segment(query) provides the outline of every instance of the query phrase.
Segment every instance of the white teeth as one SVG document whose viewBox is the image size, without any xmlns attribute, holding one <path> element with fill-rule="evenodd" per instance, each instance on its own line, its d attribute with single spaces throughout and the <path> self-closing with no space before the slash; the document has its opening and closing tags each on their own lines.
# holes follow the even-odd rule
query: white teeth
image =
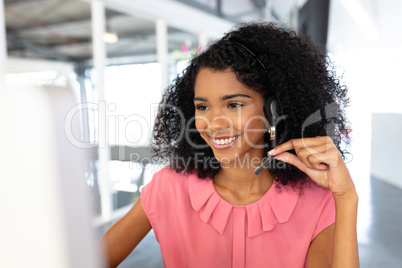
<svg viewBox="0 0 402 268">
<path fill-rule="evenodd" d="M 236 137 L 230 137 L 232 138 L 220 139 L 213 139 L 213 142 L 219 145 L 223 145 L 228 144 L 236 139 Z"/>
</svg>

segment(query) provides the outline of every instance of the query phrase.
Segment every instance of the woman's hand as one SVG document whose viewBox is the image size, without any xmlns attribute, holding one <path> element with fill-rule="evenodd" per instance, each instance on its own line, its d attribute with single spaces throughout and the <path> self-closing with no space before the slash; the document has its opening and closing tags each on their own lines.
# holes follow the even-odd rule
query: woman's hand
<svg viewBox="0 0 402 268">
<path fill-rule="evenodd" d="M 305 173 L 315 182 L 322 187 L 330 190 L 334 196 L 342 196 L 348 193 L 355 193 L 355 188 L 348 170 L 338 150 L 330 137 L 323 137 L 305 138 L 297 139 L 293 139 L 276 147 L 268 153 L 276 159 L 293 165 Z M 297 155 L 288 152 L 286 151 L 294 149 Z"/>
<path fill-rule="evenodd" d="M 359 267 L 359 260 L 356 225 L 358 197 L 352 180 L 348 170 L 338 150 L 330 137 L 316 137 L 314 138 L 304 138 L 291 140 L 278 146 L 269 152 L 270 155 L 275 155 L 275 159 L 291 164 L 295 166 L 306 174 L 319 185 L 330 190 L 334 196 L 336 215 L 333 233 L 333 239 L 329 239 L 325 237 L 325 233 L 317 235 L 320 239 L 324 238 L 324 245 L 329 243 L 332 247 L 331 267 Z M 318 252 L 321 257 L 322 242 L 314 239 L 309 250 L 308 265 L 315 267 L 323 267 L 319 262 L 319 258 L 313 258 Z M 293 149 L 295 149 L 296 155 L 286 152 Z"/>
</svg>

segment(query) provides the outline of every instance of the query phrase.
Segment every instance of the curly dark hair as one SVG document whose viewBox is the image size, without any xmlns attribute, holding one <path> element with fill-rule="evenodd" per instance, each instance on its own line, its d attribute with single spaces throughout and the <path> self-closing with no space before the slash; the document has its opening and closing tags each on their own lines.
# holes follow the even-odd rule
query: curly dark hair
<svg viewBox="0 0 402 268">
<path fill-rule="evenodd" d="M 178 172 L 197 173 L 199 178 L 213 177 L 220 171 L 220 165 L 214 157 L 213 151 L 204 141 L 196 130 L 194 118 L 195 110 L 193 101 L 196 76 L 202 68 L 210 68 L 221 72 L 229 68 L 233 70 L 238 80 L 246 86 L 260 93 L 264 100 L 273 95 L 280 101 L 284 112 L 291 127 L 288 134 L 288 139 L 294 139 L 304 137 L 329 136 L 332 138 L 343 158 L 347 155 L 346 147 L 340 145 L 349 143 L 349 130 L 344 111 L 349 102 L 346 86 L 342 85 L 336 76 L 333 68 L 325 54 L 318 49 L 307 36 L 299 36 L 294 32 L 272 23 L 253 23 L 239 24 L 221 39 L 210 45 L 208 49 L 194 57 L 186 69 L 173 82 L 166 90 L 161 101 L 154 128 L 154 150 L 159 160 L 166 160 L 170 163 L 170 167 Z M 285 164 L 286 168 L 276 168 L 273 164 L 270 171 L 275 174 L 275 178 L 283 185 L 290 183 L 294 185 L 306 178 L 305 174 L 293 166 Z"/>
</svg>

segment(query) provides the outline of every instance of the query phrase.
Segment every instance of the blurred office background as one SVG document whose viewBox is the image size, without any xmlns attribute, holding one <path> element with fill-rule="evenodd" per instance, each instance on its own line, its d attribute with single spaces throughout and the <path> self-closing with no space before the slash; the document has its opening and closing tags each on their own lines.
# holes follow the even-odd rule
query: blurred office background
<svg viewBox="0 0 402 268">
<path fill-rule="evenodd" d="M 153 160 L 149 147 L 152 141 L 152 126 L 162 91 L 186 66 L 188 59 L 238 23 L 256 20 L 275 21 L 300 33 L 306 33 L 327 52 L 342 80 L 349 88 L 351 103 L 348 113 L 353 130 L 351 152 L 348 163 L 360 197 L 358 230 L 361 267 L 402 267 L 402 158 L 400 154 L 402 150 L 402 107 L 401 103 L 402 93 L 402 35 L 400 30 L 402 2 L 394 0 L 87 0 L 2 0 L 0 14 L 0 81 L 3 91 L 17 91 L 21 88 L 65 88 L 68 106 L 60 118 L 64 121 L 64 139 L 85 154 L 81 172 L 90 213 L 91 226 L 96 240 L 116 221 L 127 212 L 140 193 L 141 187 L 151 180 L 153 174 L 162 167 Z M 163 267 L 157 243 L 152 231 L 119 267 Z M 20 189 L 2 189 L 18 196 Z M 23 106 L 19 109 L 28 115 L 32 111 Z M 7 131 L 7 125 L 1 125 L 1 132 Z M 23 151 L 14 154 L 22 159 Z M 1 177 L 3 187 L 7 178 Z M 1 222 L 9 216 L 2 214 Z M 80 126 L 72 131 L 71 125 Z M 4 158 L 12 153 L 5 151 Z M 75 199 L 74 195 L 62 198 Z"/>
</svg>

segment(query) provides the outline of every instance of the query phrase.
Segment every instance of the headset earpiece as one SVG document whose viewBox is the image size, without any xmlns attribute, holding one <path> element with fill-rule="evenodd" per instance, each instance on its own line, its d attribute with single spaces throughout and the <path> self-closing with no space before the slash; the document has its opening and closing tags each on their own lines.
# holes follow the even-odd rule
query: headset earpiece
<svg viewBox="0 0 402 268">
<path fill-rule="evenodd" d="M 284 112 L 281 105 L 275 96 L 271 96 L 266 100 L 264 109 L 265 117 L 267 118 L 269 125 L 267 132 L 269 133 L 270 141 L 270 148 L 273 148 L 282 143 L 286 141 L 289 131 L 291 124 Z M 273 158 L 268 154 L 268 158 L 258 167 L 253 171 L 257 176 L 261 171 L 269 166 Z"/>
<path fill-rule="evenodd" d="M 283 109 L 280 103 L 276 97 L 273 95 L 268 97 L 265 103 L 264 111 L 267 119 L 269 123 L 268 134 L 269 132 L 269 138 L 271 142 L 271 146 L 272 148 L 279 144 L 285 142 L 287 137 L 290 125 L 289 126 L 289 121 L 284 113 Z M 281 127 L 279 129 L 278 127 L 280 123 Z"/>
<path fill-rule="evenodd" d="M 268 129 L 268 133 L 270 134 L 270 139 L 271 141 L 275 139 L 276 135 L 276 127 L 271 125 L 270 125 Z"/>
</svg>

